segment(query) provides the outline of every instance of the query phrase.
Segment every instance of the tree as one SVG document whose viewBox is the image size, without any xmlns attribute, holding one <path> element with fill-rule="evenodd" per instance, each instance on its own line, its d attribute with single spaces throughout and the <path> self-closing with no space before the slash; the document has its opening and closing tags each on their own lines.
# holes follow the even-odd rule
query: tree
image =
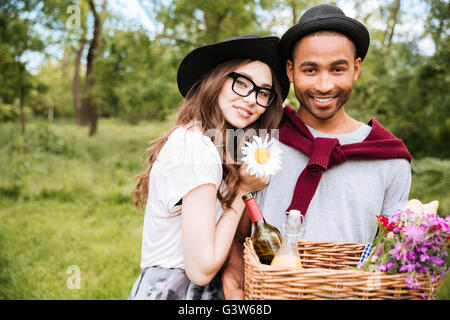
<svg viewBox="0 0 450 320">
<path fill-rule="evenodd" d="M 74 112 L 72 104 L 73 99 L 70 93 L 72 85 L 71 75 L 73 74 L 74 67 L 70 60 L 66 60 L 64 59 L 55 61 L 52 59 L 48 58 L 41 65 L 39 74 L 35 76 L 35 80 L 39 83 L 35 90 L 33 90 L 28 101 L 32 108 L 34 114 L 38 116 L 45 116 L 51 121 L 54 117 L 71 118 L 74 116 Z M 67 51 L 71 50 L 67 47 Z"/>
<path fill-rule="evenodd" d="M 227 1 L 181 0 L 174 0 L 169 2 L 162 0 L 151 1 L 141 0 L 141 6 L 146 9 L 147 14 L 158 22 L 162 27 L 162 32 L 156 36 L 156 40 L 174 47 L 179 47 L 182 56 L 188 51 L 196 47 L 207 44 L 217 42 L 236 35 L 248 33 L 254 33 L 258 29 L 257 16 L 255 12 L 256 1 L 241 0 Z M 152 10 L 156 10 L 157 14 L 153 16 Z"/>
<path fill-rule="evenodd" d="M 97 60 L 96 67 L 99 75 L 98 82 L 102 104 L 102 114 L 106 116 L 115 116 L 123 118 L 132 123 L 136 123 L 142 119 L 163 119 L 179 105 L 181 98 L 176 85 L 176 74 L 178 63 L 173 57 L 173 53 L 169 49 L 165 48 L 155 41 L 151 41 L 143 28 L 135 30 L 106 30 L 102 50 L 104 54 L 102 58 Z"/>
<path fill-rule="evenodd" d="M 86 81 L 84 89 L 84 96 L 82 101 L 81 118 L 81 122 L 84 123 L 84 119 L 88 119 L 90 126 L 89 135 L 93 135 L 97 132 L 98 110 L 98 104 L 93 95 L 93 89 L 95 89 L 96 79 L 97 76 L 94 69 L 95 64 L 94 63 L 97 57 L 97 52 L 99 45 L 106 9 L 107 0 L 104 0 L 100 12 L 97 11 L 96 5 L 94 0 L 89 0 L 89 6 L 94 18 L 94 23 L 93 36 L 89 46 L 87 58 L 86 77 L 85 76 Z"/>
<path fill-rule="evenodd" d="M 87 41 L 87 34 L 88 30 L 87 21 L 88 14 L 82 14 L 89 11 L 89 6 L 87 1 L 79 1 L 78 7 L 76 7 L 72 15 L 79 15 L 78 20 L 78 25 L 68 27 L 66 42 L 67 40 L 67 44 L 75 55 L 72 85 L 73 104 L 75 120 L 81 125 L 83 124 L 87 125 L 88 121 L 87 117 L 82 120 L 82 78 L 81 74 L 82 60 L 84 54 Z"/>
<path fill-rule="evenodd" d="M 404 140 L 414 157 L 431 156 L 446 157 L 450 155 L 447 145 L 450 137 L 450 100 L 447 93 L 450 79 L 447 67 L 450 62 L 450 45 L 448 35 L 449 7 L 442 4 L 447 1 L 433 0 L 425 1 L 427 12 L 422 19 L 425 23 L 425 30 L 423 34 L 414 35 L 410 34 L 402 35 L 398 30 L 402 23 L 400 16 L 404 15 L 399 1 L 394 0 L 367 16 L 371 35 L 371 44 L 369 52 L 362 65 L 362 71 L 356 84 L 354 92 L 346 110 L 355 117 L 365 120 L 375 116 L 389 129 L 396 135 Z M 423 54 L 419 48 L 418 41 L 427 37 L 432 38 L 436 51 L 430 56 Z M 374 22 L 383 27 L 378 29 L 369 25 Z"/>
<path fill-rule="evenodd" d="M 23 137 L 25 133 L 25 118 L 24 107 L 25 101 L 32 87 L 32 82 L 30 73 L 26 69 L 25 54 L 32 51 L 42 51 L 44 46 L 34 28 L 35 23 L 33 18 L 30 18 L 30 13 L 37 9 L 37 1 L 24 0 L 23 1 L 7 2 L 0 2 L 0 68 L 2 71 L 0 75 L 0 83 L 2 83 L 0 90 L 0 97 L 2 102 L 12 104 L 17 99 L 19 103 L 20 112 L 21 132 Z"/>
</svg>

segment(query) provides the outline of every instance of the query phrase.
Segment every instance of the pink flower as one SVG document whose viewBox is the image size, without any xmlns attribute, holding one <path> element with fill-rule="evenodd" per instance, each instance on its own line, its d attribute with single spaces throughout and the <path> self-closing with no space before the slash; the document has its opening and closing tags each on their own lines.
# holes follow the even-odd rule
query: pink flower
<svg viewBox="0 0 450 320">
<path fill-rule="evenodd" d="M 381 224 L 385 226 L 388 230 L 389 231 L 393 231 L 391 230 L 395 227 L 395 223 L 390 221 L 390 219 L 383 215 L 379 215 L 377 216 L 376 216 Z"/>
<path fill-rule="evenodd" d="M 413 242 L 416 243 L 420 242 L 424 240 L 426 235 L 421 227 L 414 224 L 408 224 L 404 227 L 403 231 L 406 237 Z"/>
<path fill-rule="evenodd" d="M 407 256 L 410 248 L 409 248 L 408 244 L 400 243 L 396 243 L 390 253 L 394 259 L 401 262 L 401 264 L 406 264 L 408 260 L 408 258 Z"/>
</svg>

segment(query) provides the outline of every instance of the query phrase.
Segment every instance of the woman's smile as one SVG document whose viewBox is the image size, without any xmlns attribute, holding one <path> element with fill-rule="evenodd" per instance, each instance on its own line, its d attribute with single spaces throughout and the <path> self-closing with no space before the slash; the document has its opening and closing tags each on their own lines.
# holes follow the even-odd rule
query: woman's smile
<svg viewBox="0 0 450 320">
<path fill-rule="evenodd" d="M 242 117 L 246 119 L 250 117 L 253 113 L 247 108 L 241 107 L 243 106 L 238 106 L 234 105 L 233 107 L 236 111 L 237 114 Z"/>
</svg>

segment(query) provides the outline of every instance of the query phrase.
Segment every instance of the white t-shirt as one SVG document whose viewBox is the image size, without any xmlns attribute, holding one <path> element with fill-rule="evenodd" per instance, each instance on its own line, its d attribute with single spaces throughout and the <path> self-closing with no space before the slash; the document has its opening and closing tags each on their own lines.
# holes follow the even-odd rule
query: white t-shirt
<svg viewBox="0 0 450 320">
<path fill-rule="evenodd" d="M 219 189 L 222 179 L 222 162 L 219 153 L 210 138 L 204 135 L 198 130 L 188 130 L 184 127 L 179 127 L 171 133 L 153 165 L 149 179 L 149 191 L 144 220 L 141 259 L 141 268 L 152 266 L 159 266 L 165 268 L 184 268 L 181 237 L 181 205 L 177 204 L 189 191 L 201 185 L 211 183 L 216 185 L 216 190 Z M 216 223 L 223 212 L 220 202 L 216 199 Z"/>
</svg>

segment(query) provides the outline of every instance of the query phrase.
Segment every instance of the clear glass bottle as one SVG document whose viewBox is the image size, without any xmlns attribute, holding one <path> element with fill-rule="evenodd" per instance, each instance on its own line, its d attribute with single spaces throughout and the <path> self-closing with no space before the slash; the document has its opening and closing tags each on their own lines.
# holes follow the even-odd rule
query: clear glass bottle
<svg viewBox="0 0 450 320">
<path fill-rule="evenodd" d="M 276 255 L 272 261 L 271 266 L 283 267 L 302 268 L 301 260 L 298 249 L 298 238 L 302 230 L 303 217 L 299 210 L 292 210 L 286 213 L 286 222 L 284 228 L 284 236 L 282 244 Z"/>
<path fill-rule="evenodd" d="M 254 226 L 254 231 L 252 236 L 252 240 L 255 251 L 259 258 L 261 263 L 270 265 L 273 258 L 281 246 L 282 240 L 282 236 L 278 229 L 266 222 L 260 209 L 255 199 L 250 192 L 242 197 Z"/>
</svg>

